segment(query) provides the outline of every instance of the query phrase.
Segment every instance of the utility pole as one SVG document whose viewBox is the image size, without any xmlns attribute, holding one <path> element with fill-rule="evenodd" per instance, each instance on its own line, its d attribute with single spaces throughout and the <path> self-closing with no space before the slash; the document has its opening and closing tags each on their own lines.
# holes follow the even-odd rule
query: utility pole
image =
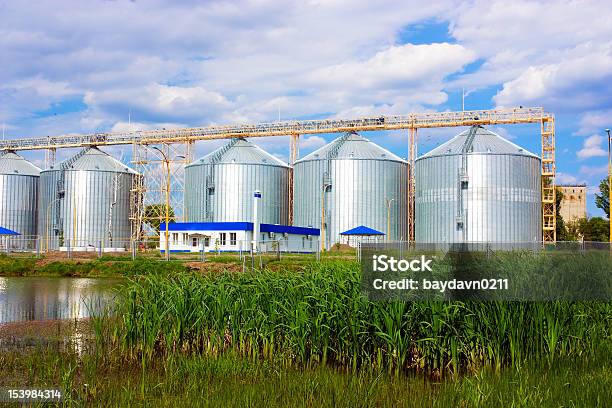
<svg viewBox="0 0 612 408">
<path fill-rule="evenodd" d="M 326 183 L 325 182 L 322 186 L 321 207 L 321 229 L 320 233 L 321 239 L 321 251 L 325 251 L 325 212 L 325 194 L 330 184 Z"/>
<path fill-rule="evenodd" d="M 608 203 L 609 207 L 608 211 L 609 225 L 609 237 L 610 249 L 612 252 L 612 144 L 611 129 L 605 129 L 608 137 L 608 179 L 609 201 Z"/>
<path fill-rule="evenodd" d="M 386 198 L 385 199 L 387 207 L 387 243 L 391 242 L 390 241 L 390 215 L 391 203 L 396 200 L 394 199 L 396 198 L 390 198 L 392 199 Z"/>
</svg>

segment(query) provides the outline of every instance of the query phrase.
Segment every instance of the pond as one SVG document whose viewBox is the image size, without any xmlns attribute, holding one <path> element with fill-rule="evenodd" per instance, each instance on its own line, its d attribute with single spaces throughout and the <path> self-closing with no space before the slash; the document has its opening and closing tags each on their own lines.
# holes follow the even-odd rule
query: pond
<svg viewBox="0 0 612 408">
<path fill-rule="evenodd" d="M 68 319 L 83 319 L 100 312 L 107 306 L 111 305 L 115 298 L 114 289 L 123 281 L 119 279 L 97 278 L 30 277 L 0 277 L 0 325 L 6 323 Z"/>
</svg>

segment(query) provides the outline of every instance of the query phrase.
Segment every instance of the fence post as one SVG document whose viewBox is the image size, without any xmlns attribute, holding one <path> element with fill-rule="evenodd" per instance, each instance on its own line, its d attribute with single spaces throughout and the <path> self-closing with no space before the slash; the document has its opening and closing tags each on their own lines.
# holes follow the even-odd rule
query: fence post
<svg viewBox="0 0 612 408">
<path fill-rule="evenodd" d="M 36 258 L 40 258 L 40 243 L 39 236 L 36 236 L 35 241 Z"/>
<path fill-rule="evenodd" d="M 206 261 L 205 254 L 205 244 L 204 240 L 202 240 L 201 245 L 201 262 L 205 262 Z"/>
<path fill-rule="evenodd" d="M 71 259 L 72 257 L 72 249 L 70 243 L 70 239 L 68 239 L 66 245 L 68 258 Z"/>
<path fill-rule="evenodd" d="M 320 252 L 320 242 L 319 238 L 317 241 L 316 256 L 316 261 L 319 262 L 321 257 Z"/>
<path fill-rule="evenodd" d="M 132 260 L 134 261 L 136 258 L 136 247 L 137 249 L 136 241 L 132 239 L 131 244 Z"/>
<path fill-rule="evenodd" d="M 102 241 L 98 241 L 98 256 L 99 258 L 102 257 Z"/>
</svg>

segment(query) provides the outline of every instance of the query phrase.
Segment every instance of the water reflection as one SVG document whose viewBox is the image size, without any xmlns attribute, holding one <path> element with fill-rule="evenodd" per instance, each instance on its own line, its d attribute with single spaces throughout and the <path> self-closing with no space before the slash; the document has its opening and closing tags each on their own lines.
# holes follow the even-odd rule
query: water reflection
<svg viewBox="0 0 612 408">
<path fill-rule="evenodd" d="M 120 279 L 62 278 L 30 277 L 0 277 L 0 324 L 4 323 L 45 320 L 68 319 L 82 319 L 102 312 L 104 308 L 111 305 L 114 299 L 114 293 L 112 289 L 120 283 Z"/>
</svg>

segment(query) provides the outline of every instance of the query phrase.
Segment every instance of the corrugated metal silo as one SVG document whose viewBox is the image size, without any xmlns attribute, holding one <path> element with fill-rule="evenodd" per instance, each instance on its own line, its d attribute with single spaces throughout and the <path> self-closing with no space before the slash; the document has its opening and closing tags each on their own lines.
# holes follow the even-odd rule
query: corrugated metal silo
<svg viewBox="0 0 612 408">
<path fill-rule="evenodd" d="M 322 205 L 325 209 L 325 243 L 327 248 L 340 241 L 340 233 L 358 226 L 363 225 L 387 233 L 387 200 L 390 200 L 390 240 L 407 240 L 407 181 L 408 163 L 397 156 L 355 133 L 348 133 L 297 161 L 294 168 L 294 224 L 321 228 Z"/>
<path fill-rule="evenodd" d="M 260 219 L 261 223 L 278 224 L 288 224 L 288 178 L 290 166 L 245 139 L 234 139 L 226 145 L 186 166 L 185 171 L 185 208 L 187 220 L 195 222 L 237 222 L 250 221 L 253 216 L 253 193 L 256 189 L 262 192 Z"/>
<path fill-rule="evenodd" d="M 128 248 L 131 235 L 130 206 L 131 190 L 134 180 L 138 173 L 94 146 L 83 150 L 69 159 L 41 172 L 38 229 L 43 241 L 42 247 L 52 249 L 69 246 L 76 249 L 95 248 L 102 244 L 105 249 L 115 249 Z"/>
<path fill-rule="evenodd" d="M 422 243 L 506 243 L 511 244 L 541 241 L 541 159 L 534 154 L 479 126 L 475 126 L 420 157 L 415 161 L 416 204 L 415 219 L 416 224 L 415 235 L 416 241 Z"/>
<path fill-rule="evenodd" d="M 0 226 L 19 232 L 22 236 L 12 244 L 21 248 L 34 247 L 35 243 L 33 239 L 37 232 L 36 223 L 38 188 L 40 169 L 14 152 L 5 152 L 0 157 Z"/>
</svg>

